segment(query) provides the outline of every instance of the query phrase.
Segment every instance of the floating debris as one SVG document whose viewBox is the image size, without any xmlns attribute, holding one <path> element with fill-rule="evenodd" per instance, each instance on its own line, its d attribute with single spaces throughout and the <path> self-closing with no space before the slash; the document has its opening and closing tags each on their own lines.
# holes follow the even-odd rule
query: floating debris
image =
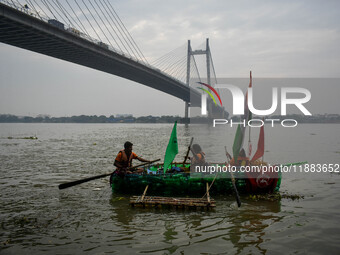
<svg viewBox="0 0 340 255">
<path fill-rule="evenodd" d="M 125 200 L 128 198 L 124 197 L 115 197 L 111 199 L 112 202 L 121 201 L 121 200 Z"/>
<path fill-rule="evenodd" d="M 281 197 L 282 198 L 294 200 L 304 199 L 304 196 L 303 195 L 293 194 L 282 194 Z"/>
<path fill-rule="evenodd" d="M 7 245 L 10 243 L 10 239 L 5 240 L 7 241 L 2 242 L 2 245 L 6 246 Z"/>
<path fill-rule="evenodd" d="M 31 136 L 29 137 L 24 137 L 21 139 L 27 139 L 35 140 L 39 139 L 35 136 Z M 19 137 L 19 139 L 20 139 L 20 138 Z"/>
<path fill-rule="evenodd" d="M 34 140 L 38 140 L 38 137 L 34 136 L 26 137 L 14 137 L 10 136 L 6 138 L 9 139 L 25 139 Z"/>
<path fill-rule="evenodd" d="M 295 194 L 288 194 L 284 193 L 282 194 L 278 192 L 270 194 L 253 194 L 255 195 L 250 194 L 246 199 L 252 200 L 255 201 L 279 201 L 282 199 L 289 199 L 293 200 L 300 199 L 304 199 L 304 196 Z"/>
</svg>

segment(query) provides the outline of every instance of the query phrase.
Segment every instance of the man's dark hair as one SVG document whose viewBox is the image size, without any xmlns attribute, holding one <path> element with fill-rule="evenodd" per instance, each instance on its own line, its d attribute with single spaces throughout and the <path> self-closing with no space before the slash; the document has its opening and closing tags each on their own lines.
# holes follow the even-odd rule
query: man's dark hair
<svg viewBox="0 0 340 255">
<path fill-rule="evenodd" d="M 199 144 L 194 144 L 193 143 L 192 148 L 195 153 L 200 153 L 202 150 Z"/>
<path fill-rule="evenodd" d="M 134 145 L 130 142 L 128 141 L 126 141 L 124 145 L 125 150 L 126 149 Z"/>
</svg>

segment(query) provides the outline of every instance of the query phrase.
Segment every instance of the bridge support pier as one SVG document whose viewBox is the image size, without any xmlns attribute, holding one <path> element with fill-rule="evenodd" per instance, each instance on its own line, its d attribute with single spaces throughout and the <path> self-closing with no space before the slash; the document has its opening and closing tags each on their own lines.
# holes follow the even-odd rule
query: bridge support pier
<svg viewBox="0 0 340 255">
<path fill-rule="evenodd" d="M 189 118 L 189 103 L 187 102 L 185 102 L 185 117 L 184 115 L 185 119 L 187 119 Z"/>
</svg>

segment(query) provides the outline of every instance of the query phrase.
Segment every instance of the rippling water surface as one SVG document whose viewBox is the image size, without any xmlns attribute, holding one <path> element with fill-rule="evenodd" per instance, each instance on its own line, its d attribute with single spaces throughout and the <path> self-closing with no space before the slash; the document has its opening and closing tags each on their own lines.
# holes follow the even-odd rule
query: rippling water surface
<svg viewBox="0 0 340 255">
<path fill-rule="evenodd" d="M 0 206 L 1 217 L 0 236 L 0 254 L 129 254 L 133 253 L 156 254 L 339 254 L 340 226 L 340 175 L 327 173 L 318 175 L 294 174 L 284 174 L 280 192 L 305 196 L 299 200 L 286 199 L 274 202 L 266 201 L 253 201 L 245 197 L 241 197 L 243 205 L 237 210 L 233 197 L 215 197 L 218 207 L 212 211 L 179 211 L 168 209 L 141 209 L 128 207 L 129 197 L 112 194 L 107 177 L 62 190 L 58 190 L 58 184 L 65 182 L 111 172 L 114 157 L 126 140 L 133 141 L 136 154 L 148 159 L 163 158 L 172 125 L 162 124 L 0 124 L 0 183 L 1 187 Z M 266 129 L 266 161 L 280 163 L 307 161 L 311 163 L 340 163 L 340 146 L 339 125 L 314 125 L 302 125 L 290 131 L 282 128 Z M 194 127 L 178 126 L 179 160 L 183 157 Z M 225 132 L 225 142 L 231 147 L 233 132 L 228 133 L 225 129 L 220 129 L 221 134 Z M 215 148 L 206 148 L 208 159 L 216 160 Z M 37 135 L 38 140 L 18 139 Z"/>
</svg>

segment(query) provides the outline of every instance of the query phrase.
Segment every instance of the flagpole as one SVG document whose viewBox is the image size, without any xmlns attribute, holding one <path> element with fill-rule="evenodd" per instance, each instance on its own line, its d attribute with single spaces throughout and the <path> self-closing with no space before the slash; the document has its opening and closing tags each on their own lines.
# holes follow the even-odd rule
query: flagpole
<svg viewBox="0 0 340 255">
<path fill-rule="evenodd" d="M 251 141 L 251 126 L 249 126 L 249 130 L 248 145 L 248 156 L 250 159 L 251 155 L 250 155 L 251 153 L 250 147 Z M 252 73 L 250 70 L 250 82 L 249 87 L 252 87 Z M 250 118 L 249 119 L 250 114 L 249 112 L 248 117 L 248 122 Z M 248 97 L 247 95 L 247 99 L 248 101 Z M 248 105 L 248 102 L 247 103 Z M 249 108 L 248 109 L 249 111 Z"/>
<path fill-rule="evenodd" d="M 264 155 L 265 145 L 265 141 L 263 141 L 263 146 L 264 150 L 263 148 L 262 162 L 264 162 Z M 265 128 L 264 124 L 265 126 L 264 121 L 264 117 L 262 118 L 263 122 L 263 132 L 264 130 L 264 126 Z"/>
<path fill-rule="evenodd" d="M 248 146 L 248 155 L 249 159 L 251 157 L 250 153 L 251 154 L 250 148 L 251 138 L 251 128 L 249 125 L 249 131 Z"/>
</svg>

